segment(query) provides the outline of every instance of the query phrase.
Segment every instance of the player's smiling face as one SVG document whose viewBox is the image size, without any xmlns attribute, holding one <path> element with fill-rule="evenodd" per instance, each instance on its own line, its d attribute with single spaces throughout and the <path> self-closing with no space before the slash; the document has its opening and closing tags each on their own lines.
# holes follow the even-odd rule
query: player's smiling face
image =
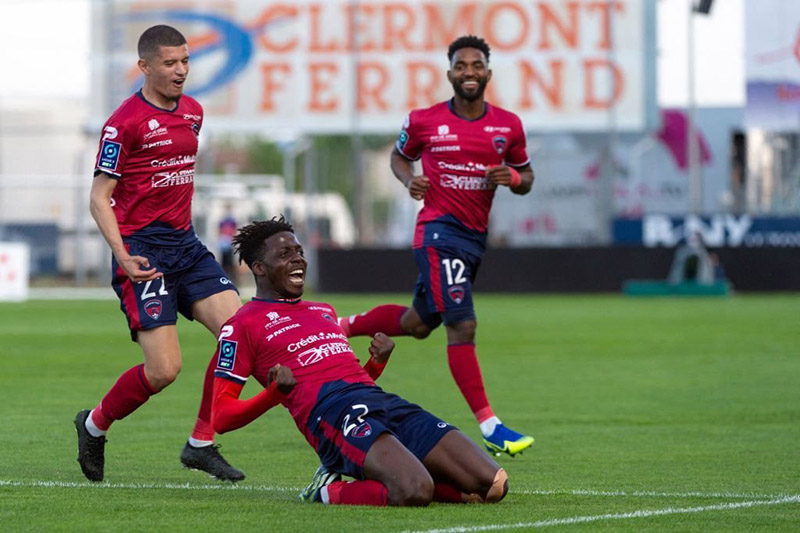
<svg viewBox="0 0 800 533">
<path fill-rule="evenodd" d="M 447 76 L 457 96 L 471 102 L 482 98 L 486 86 L 491 78 L 491 71 L 488 67 L 488 62 L 483 52 L 475 48 L 462 48 L 456 51 L 451 62 L 451 68 L 447 71 Z"/>
<path fill-rule="evenodd" d="M 281 299 L 298 298 L 302 296 L 307 265 L 303 250 L 294 233 L 285 230 L 266 239 L 267 251 L 260 262 L 263 267 L 263 274 L 260 273 L 259 289 L 267 298 Z"/>
<path fill-rule="evenodd" d="M 145 76 L 145 90 L 162 102 L 152 102 L 157 105 L 167 102 L 174 102 L 181 96 L 189 70 L 189 55 L 188 46 L 184 44 L 179 46 L 158 46 L 159 53 L 152 57 L 140 60 L 139 65 Z"/>
</svg>

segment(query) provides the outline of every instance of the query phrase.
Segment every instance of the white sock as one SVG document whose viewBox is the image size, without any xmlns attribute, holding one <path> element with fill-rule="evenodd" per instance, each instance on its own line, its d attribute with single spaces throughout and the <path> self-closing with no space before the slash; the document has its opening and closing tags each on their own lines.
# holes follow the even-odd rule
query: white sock
<svg viewBox="0 0 800 533">
<path fill-rule="evenodd" d="M 90 435 L 94 437 L 98 437 L 105 436 L 108 432 L 97 428 L 93 421 L 91 411 L 88 417 L 87 417 L 85 422 L 85 426 Z"/>
<path fill-rule="evenodd" d="M 199 440 L 192 437 L 191 436 L 188 440 L 188 441 L 191 446 L 196 448 L 200 448 L 212 445 L 214 444 L 213 440 L 209 441 L 205 440 Z"/>
<path fill-rule="evenodd" d="M 329 504 L 329 501 L 328 486 L 325 486 L 321 488 L 320 493 L 321 502 L 324 504 Z"/>
<path fill-rule="evenodd" d="M 502 423 L 499 418 L 495 416 L 492 416 L 480 423 L 480 431 L 484 437 L 489 437 L 494 431 L 497 425 L 499 425 Z"/>
</svg>

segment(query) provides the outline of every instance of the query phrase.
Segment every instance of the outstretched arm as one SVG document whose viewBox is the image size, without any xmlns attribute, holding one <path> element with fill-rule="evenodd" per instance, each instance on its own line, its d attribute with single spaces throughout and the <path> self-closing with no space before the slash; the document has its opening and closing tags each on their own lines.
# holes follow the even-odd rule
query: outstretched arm
<svg viewBox="0 0 800 533">
<path fill-rule="evenodd" d="M 387 335 L 379 332 L 374 335 L 369 348 L 370 357 L 365 364 L 364 368 L 373 380 L 377 380 L 382 373 L 396 344 Z"/>
<path fill-rule="evenodd" d="M 214 383 L 212 411 L 212 424 L 215 432 L 220 434 L 243 427 L 257 418 L 271 408 L 279 404 L 291 391 L 297 383 L 290 369 L 278 364 L 271 368 L 268 379 L 268 386 L 256 395 L 247 400 L 238 400 L 244 385 L 242 385 L 220 377 L 215 378 Z"/>
</svg>

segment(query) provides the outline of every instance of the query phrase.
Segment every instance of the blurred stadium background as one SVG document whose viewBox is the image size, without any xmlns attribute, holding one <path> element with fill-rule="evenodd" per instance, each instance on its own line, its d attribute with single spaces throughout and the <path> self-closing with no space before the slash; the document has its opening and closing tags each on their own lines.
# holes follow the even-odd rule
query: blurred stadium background
<svg viewBox="0 0 800 533">
<path fill-rule="evenodd" d="M 543 1 L 356 1 L 200 0 L 160 1 L 99 0 L 72 3 L 90 20 L 90 54 L 74 60 L 89 67 L 88 93 L 59 97 L 4 93 L 0 100 L 0 298 L 22 299 L 50 287 L 107 287 L 110 254 L 88 211 L 88 193 L 101 123 L 138 85 L 135 44 L 143 28 L 164 22 L 180 28 L 189 40 L 193 68 L 186 91 L 199 99 L 206 111 L 197 166 L 195 226 L 202 239 L 216 251 L 217 225 L 229 208 L 239 223 L 283 213 L 293 219 L 316 261 L 311 284 L 319 291 L 408 291 L 416 273 L 409 249 L 417 205 L 389 172 L 388 157 L 407 110 L 447 98 L 452 92 L 445 79 L 447 43 L 465 32 L 484 36 L 492 48 L 493 79 L 487 99 L 520 114 L 527 129 L 536 180 L 532 194 L 516 198 L 499 190 L 491 222 L 491 247 L 476 289 L 499 291 L 617 291 L 626 278 L 666 278 L 674 248 L 688 233 L 698 231 L 719 256 L 736 290 L 800 290 L 800 89 L 800 3 L 792 0 L 692 1 L 687 0 Z M 705 105 L 707 73 L 697 68 L 710 60 L 744 72 L 737 78 L 743 98 L 731 105 Z M 698 46 L 714 24 L 737 24 L 741 41 Z M 665 45 L 678 39 L 682 42 L 684 73 L 662 68 Z M 686 79 L 681 105 L 659 93 L 659 76 Z M 30 84 L 47 83 L 48 64 L 42 64 L 42 76 Z M 47 0 L 30 3 L 47 12 Z M 69 26 L 58 39 L 73 39 Z"/>
</svg>

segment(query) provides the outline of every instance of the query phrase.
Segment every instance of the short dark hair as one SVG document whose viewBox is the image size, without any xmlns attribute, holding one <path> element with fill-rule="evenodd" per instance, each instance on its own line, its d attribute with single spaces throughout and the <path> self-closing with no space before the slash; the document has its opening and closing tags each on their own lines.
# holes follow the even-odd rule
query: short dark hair
<svg viewBox="0 0 800 533">
<path fill-rule="evenodd" d="M 473 35 L 466 35 L 458 38 L 449 45 L 448 52 L 448 59 L 451 63 L 456 52 L 463 48 L 475 48 L 481 51 L 485 56 L 487 62 L 489 61 L 490 53 L 490 48 L 484 39 Z"/>
<path fill-rule="evenodd" d="M 148 59 L 154 57 L 159 51 L 159 46 L 180 46 L 187 43 L 185 37 L 176 29 L 170 26 L 164 25 L 156 25 L 145 30 L 140 37 L 138 43 L 138 54 L 140 59 Z"/>
<path fill-rule="evenodd" d="M 266 249 L 265 240 L 278 233 L 286 231 L 294 233 L 294 227 L 287 221 L 283 215 L 279 217 L 274 217 L 270 220 L 260 221 L 255 221 L 250 224 L 239 229 L 237 234 L 233 237 L 232 242 L 234 250 L 239 256 L 239 263 L 243 261 L 250 267 L 257 260 L 264 255 Z"/>
</svg>

